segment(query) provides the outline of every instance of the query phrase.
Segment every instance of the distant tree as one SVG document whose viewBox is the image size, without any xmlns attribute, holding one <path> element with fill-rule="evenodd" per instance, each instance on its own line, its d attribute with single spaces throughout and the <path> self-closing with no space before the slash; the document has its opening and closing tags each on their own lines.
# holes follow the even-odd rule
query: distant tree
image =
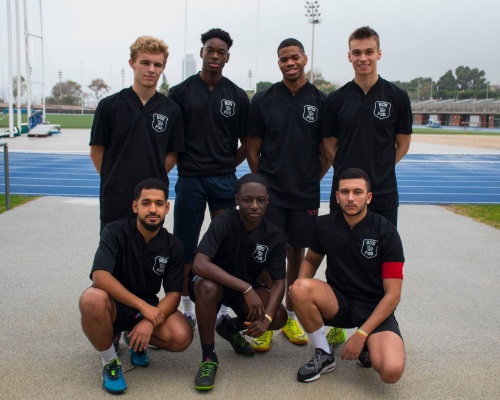
<svg viewBox="0 0 500 400">
<path fill-rule="evenodd" d="M 21 88 L 20 93 L 22 97 L 26 92 L 27 88 L 27 85 L 23 76 L 21 76 Z M 13 95 L 15 99 L 17 96 L 17 77 L 16 75 L 13 79 Z"/>
<path fill-rule="evenodd" d="M 332 83 L 326 80 L 323 76 L 322 72 L 318 69 L 317 69 L 315 70 L 314 71 L 314 86 L 315 86 L 324 93 L 327 94 L 335 90 L 336 86 Z M 310 77 L 310 71 L 309 71 L 305 73 L 308 78 Z"/>
<path fill-rule="evenodd" d="M 485 73 L 482 69 L 481 71 L 476 68 L 472 69 L 468 67 L 460 66 L 456 68 L 455 72 L 457 83 L 459 88 L 463 90 L 478 90 L 484 88 L 486 81 L 485 77 Z"/>
<path fill-rule="evenodd" d="M 455 77 L 453 74 L 452 70 L 448 70 L 437 82 L 437 86 L 439 91 L 454 91 L 456 88 L 457 82 Z"/>
<path fill-rule="evenodd" d="M 261 81 L 256 84 L 256 92 L 259 92 L 265 90 L 269 88 L 273 85 L 273 83 L 268 81 Z"/>
<path fill-rule="evenodd" d="M 99 101 L 102 96 L 110 90 L 110 87 L 105 83 L 103 79 L 99 78 L 95 78 L 97 79 L 93 79 L 88 87 L 90 89 L 94 96 L 97 101 Z"/>
<path fill-rule="evenodd" d="M 46 98 L 47 104 L 74 105 L 81 105 L 81 98 L 82 90 L 81 85 L 76 82 L 69 80 L 63 82 L 57 83 L 53 86 L 52 91 L 52 96 Z"/>
<path fill-rule="evenodd" d="M 169 86 L 165 73 L 162 73 L 162 82 L 158 91 L 166 96 L 167 96 L 169 91 Z"/>
</svg>

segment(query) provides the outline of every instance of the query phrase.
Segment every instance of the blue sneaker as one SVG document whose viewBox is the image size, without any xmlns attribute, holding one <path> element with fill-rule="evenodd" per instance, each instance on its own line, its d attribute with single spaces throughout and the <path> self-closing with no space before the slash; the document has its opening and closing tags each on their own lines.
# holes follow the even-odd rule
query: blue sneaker
<svg viewBox="0 0 500 400">
<path fill-rule="evenodd" d="M 112 362 L 104 366 L 102 371 L 103 387 L 106 391 L 112 394 L 118 394 L 122 393 L 127 390 L 127 386 L 122 372 L 121 365 L 120 361 L 116 357 Z"/>
<path fill-rule="evenodd" d="M 150 362 L 150 358 L 146 350 L 145 349 L 141 351 L 134 351 L 134 349 L 129 349 L 129 351 L 131 358 L 131 363 L 135 366 L 145 367 L 149 366 Z M 126 331 L 124 332 L 123 333 L 123 339 L 127 345 L 128 347 L 130 343 L 130 340 L 128 336 L 129 332 L 130 331 Z"/>
</svg>

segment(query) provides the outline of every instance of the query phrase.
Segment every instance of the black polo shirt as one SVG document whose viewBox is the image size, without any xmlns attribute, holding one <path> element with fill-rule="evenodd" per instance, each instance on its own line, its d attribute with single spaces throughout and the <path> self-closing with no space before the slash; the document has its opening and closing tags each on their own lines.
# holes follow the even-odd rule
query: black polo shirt
<svg viewBox="0 0 500 400">
<path fill-rule="evenodd" d="M 133 193 L 135 186 L 141 181 L 147 178 L 158 178 L 168 184 L 169 180 L 165 168 L 165 159 L 168 152 L 182 152 L 184 149 L 182 116 L 179 107 L 173 102 L 157 91 L 144 106 L 132 88 L 127 88 L 100 101 L 95 113 L 91 134 L 90 145 L 99 145 L 105 148 L 102 162 L 100 178 L 100 200 L 101 220 L 106 223 L 125 217 L 135 217 L 132 209 Z"/>
<path fill-rule="evenodd" d="M 319 208 L 320 196 L 320 169 L 319 146 L 322 139 L 321 131 L 323 112 L 326 96 L 313 85 L 307 82 L 294 96 L 283 82 L 278 82 L 266 90 L 255 94 L 252 100 L 249 132 L 249 136 L 256 136 L 262 139 L 261 153 L 259 164 L 259 173 L 266 177 L 269 185 L 270 203 L 281 207 L 298 210 L 310 210 Z"/>
<path fill-rule="evenodd" d="M 230 174 L 236 172 L 236 154 L 238 146 L 238 139 L 245 136 L 248 122 L 249 99 L 247 93 L 223 76 L 211 91 L 208 85 L 200 78 L 199 74 L 195 74 L 178 85 L 171 88 L 168 97 L 178 104 L 182 111 L 185 130 L 185 152 L 179 155 L 177 167 L 179 176 L 208 176 Z"/>
<path fill-rule="evenodd" d="M 404 255 L 401 239 L 396 229 L 389 220 L 378 214 L 368 211 L 367 216 L 351 230 L 348 225 L 341 211 L 335 211 L 330 214 L 318 217 L 312 243 L 310 247 L 316 254 L 326 255 L 326 278 L 328 283 L 348 297 L 355 299 L 358 303 L 370 306 L 377 305 L 385 294 L 381 272 L 382 262 L 404 262 Z"/>
<path fill-rule="evenodd" d="M 273 280 L 286 279 L 285 250 L 285 240 L 283 232 L 275 225 L 265 220 L 255 229 L 251 231 L 247 231 L 239 215 L 238 210 L 231 209 L 226 211 L 215 218 L 211 223 L 195 252 L 204 253 L 217 265 L 229 273 L 247 282 L 253 282 L 258 278 L 265 267 Z"/>
<path fill-rule="evenodd" d="M 96 252 L 90 278 L 95 270 L 101 270 L 108 271 L 129 291 L 144 300 L 154 299 L 160 290 L 162 283 L 165 292 L 182 292 L 183 282 L 183 275 L 184 253 L 182 242 L 162 227 L 159 233 L 146 244 L 143 235 L 137 230 L 137 218 L 129 218 L 116 221 L 107 225 L 103 230 L 98 248 Z"/>
<path fill-rule="evenodd" d="M 338 147 L 334 162 L 334 176 L 330 203 L 331 209 L 338 209 L 335 195 L 338 174 L 348 168 L 355 167 L 363 169 L 371 178 L 373 197 L 370 207 L 373 210 L 383 210 L 395 208 L 399 205 L 395 167 L 395 134 L 412 134 L 412 117 L 410 101 L 406 91 L 380 77 L 366 95 L 353 80 L 329 95 L 326 104 L 323 128 L 324 137 L 334 137 L 338 139 Z"/>
</svg>

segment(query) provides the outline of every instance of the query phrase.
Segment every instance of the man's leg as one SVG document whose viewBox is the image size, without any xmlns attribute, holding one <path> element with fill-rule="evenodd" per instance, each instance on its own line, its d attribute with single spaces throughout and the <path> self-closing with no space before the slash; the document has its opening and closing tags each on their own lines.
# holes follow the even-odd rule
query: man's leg
<svg viewBox="0 0 500 400">
<path fill-rule="evenodd" d="M 200 340 L 202 351 L 202 361 L 199 366 L 195 379 L 195 388 L 198 390 L 211 390 L 214 386 L 216 373 L 218 366 L 218 359 L 215 350 L 215 343 L 214 330 L 216 321 L 217 309 L 223 295 L 223 289 L 219 284 L 199 277 L 197 277 L 195 281 L 190 283 L 190 290 L 195 300 L 195 304 Z"/>
<path fill-rule="evenodd" d="M 334 370 L 336 365 L 332 348 L 328 344 L 324 330 L 324 320 L 330 320 L 338 313 L 339 305 L 336 297 L 331 287 L 325 282 L 315 279 L 297 279 L 294 284 L 289 289 L 289 295 L 300 322 L 308 334 L 315 348 L 315 352 L 311 360 L 300 368 L 297 374 L 297 380 L 304 382 L 311 382 L 320 378 L 320 375 Z"/>
<path fill-rule="evenodd" d="M 187 349 L 191 343 L 193 338 L 193 330 L 184 316 L 178 310 L 165 319 L 163 323 L 155 328 L 151 337 L 150 342 L 160 349 L 175 352 L 181 352 Z"/>
<path fill-rule="evenodd" d="M 110 393 L 117 394 L 125 391 L 127 387 L 121 368 L 121 364 L 117 356 L 116 351 L 113 345 L 113 324 L 116 319 L 116 308 L 113 302 L 107 293 L 102 290 L 91 287 L 82 293 L 79 301 L 82 329 L 89 340 L 99 353 L 102 359 L 103 365 L 102 377 L 103 381 L 103 388 Z"/>
<path fill-rule="evenodd" d="M 396 383 L 401 377 L 403 373 L 405 365 L 405 351 L 402 338 L 397 334 L 391 331 L 382 331 L 370 335 L 367 340 L 367 345 L 369 352 L 371 362 L 375 371 L 379 373 L 382 380 L 386 383 Z"/>
</svg>

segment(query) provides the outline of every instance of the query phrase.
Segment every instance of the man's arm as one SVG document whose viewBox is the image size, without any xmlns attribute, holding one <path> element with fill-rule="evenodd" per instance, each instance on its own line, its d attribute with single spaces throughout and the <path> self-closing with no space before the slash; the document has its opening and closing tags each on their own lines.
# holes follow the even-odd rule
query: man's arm
<svg viewBox="0 0 500 400">
<path fill-rule="evenodd" d="M 106 292 L 110 296 L 120 302 L 130 306 L 139 310 L 142 315 L 152 323 L 155 327 L 163 322 L 165 315 L 156 307 L 152 306 L 126 289 L 110 272 L 102 270 L 97 270 L 92 273 L 93 286 Z"/>
<path fill-rule="evenodd" d="M 396 308 L 400 301 L 403 281 L 402 279 L 383 279 L 383 285 L 385 294 L 376 307 L 368 319 L 359 328 L 369 335 L 384 321 L 387 319 Z M 342 351 L 341 355 L 343 359 L 354 360 L 358 358 L 368 337 L 358 332 L 357 332 L 349 338 Z"/>
<path fill-rule="evenodd" d="M 167 173 L 168 174 L 170 172 L 177 162 L 177 152 L 173 151 L 168 153 L 165 159 L 164 166 L 165 164 L 165 170 Z"/>
<path fill-rule="evenodd" d="M 260 152 L 261 147 L 262 143 L 262 139 L 256 136 L 252 136 L 247 138 L 247 158 L 250 169 L 253 173 L 257 173 L 259 168 Z"/>
<path fill-rule="evenodd" d="M 396 164 L 406 155 L 409 150 L 411 141 L 411 134 L 396 134 L 395 137 L 395 144 L 396 148 L 395 163 Z"/>
<path fill-rule="evenodd" d="M 96 170 L 99 175 L 101 174 L 101 169 L 103 157 L 104 150 L 104 146 L 96 145 L 91 145 L 90 148 L 90 157 Z"/>
<path fill-rule="evenodd" d="M 331 165 L 333 165 L 337 150 L 338 146 L 338 138 L 334 137 L 327 137 L 329 138 L 324 138 L 324 142 L 325 154 L 328 161 Z"/>
<path fill-rule="evenodd" d="M 330 168 L 331 164 L 332 165 L 327 156 L 324 143 L 324 139 L 320 142 L 319 146 L 320 166 L 320 180 L 324 179 L 323 178 Z"/>
<path fill-rule="evenodd" d="M 299 279 L 304 278 L 312 278 L 315 276 L 316 272 L 320 265 L 325 255 L 317 254 L 309 248 L 306 254 L 301 263 L 298 277 Z"/>
<path fill-rule="evenodd" d="M 247 157 L 247 140 L 245 137 L 241 137 L 243 138 L 240 138 L 240 145 L 237 151 L 236 158 L 236 166 L 240 165 Z"/>
</svg>

